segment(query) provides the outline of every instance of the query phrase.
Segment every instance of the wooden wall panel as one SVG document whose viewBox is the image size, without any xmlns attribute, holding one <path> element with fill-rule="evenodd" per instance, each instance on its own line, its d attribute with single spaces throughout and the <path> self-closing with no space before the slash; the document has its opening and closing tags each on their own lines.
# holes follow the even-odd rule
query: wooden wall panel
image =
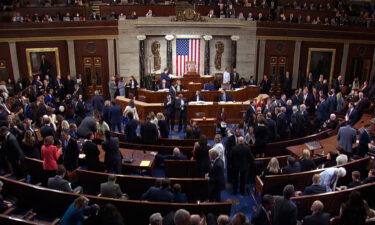
<svg viewBox="0 0 375 225">
<path fill-rule="evenodd" d="M 6 42 L 1 43 L 0 41 L 0 47 L 1 51 L 0 56 L 0 60 L 4 60 L 8 75 L 13 79 L 14 79 L 14 77 L 12 65 L 10 51 L 9 46 L 10 45 Z"/>
<path fill-rule="evenodd" d="M 333 75 L 332 81 L 333 80 L 339 75 L 340 71 L 341 64 L 343 52 L 343 44 L 341 43 L 320 42 L 302 42 L 301 46 L 300 63 L 300 71 L 302 72 L 301 76 L 302 80 L 305 80 L 308 60 L 308 54 L 309 48 L 323 48 L 336 49 L 335 60 Z"/>
<path fill-rule="evenodd" d="M 360 58 L 368 60 L 370 60 L 370 70 L 371 72 L 372 61 L 375 48 L 375 45 L 361 44 L 350 44 L 346 70 L 345 79 L 346 77 L 345 82 L 348 83 L 352 83 L 352 82 L 354 78 L 354 74 L 352 74 L 351 68 L 353 63 L 353 59 L 356 58 Z"/>
<path fill-rule="evenodd" d="M 67 42 L 65 41 L 45 41 L 41 42 L 16 42 L 17 52 L 18 61 L 19 63 L 20 77 L 25 80 L 29 79 L 29 77 L 26 56 L 26 49 L 29 48 L 58 48 L 59 52 L 60 68 L 61 76 L 64 77 L 69 73 L 69 62 L 68 55 Z"/>
<path fill-rule="evenodd" d="M 108 83 L 110 74 L 109 73 L 108 51 L 108 47 L 107 40 L 75 40 L 74 42 L 75 52 L 76 66 L 76 70 L 77 74 L 83 74 L 83 57 L 102 57 L 102 64 L 103 72 L 102 70 L 103 78 L 103 90 L 105 95 L 108 95 Z M 94 43 L 96 47 L 96 51 L 88 51 L 86 47 L 88 43 Z M 110 75 L 114 75 L 116 74 L 112 74 Z"/>
<path fill-rule="evenodd" d="M 267 40 L 266 42 L 265 51 L 264 72 L 266 75 L 270 75 L 270 57 L 273 56 L 285 56 L 287 60 L 286 65 L 286 71 L 289 71 L 292 76 L 293 68 L 293 64 L 294 52 L 295 42 L 293 41 L 283 41 L 271 40 Z"/>
</svg>

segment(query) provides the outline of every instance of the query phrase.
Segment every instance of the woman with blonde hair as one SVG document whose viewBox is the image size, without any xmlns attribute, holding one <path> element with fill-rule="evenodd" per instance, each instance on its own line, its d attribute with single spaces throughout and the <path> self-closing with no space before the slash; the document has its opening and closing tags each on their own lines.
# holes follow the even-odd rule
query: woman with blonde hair
<svg viewBox="0 0 375 225">
<path fill-rule="evenodd" d="M 278 160 L 276 157 L 272 157 L 268 164 L 266 169 L 262 172 L 261 177 L 264 178 L 266 176 L 272 175 L 276 175 L 281 174 L 281 172 Z"/>
<path fill-rule="evenodd" d="M 63 130 L 69 130 L 69 128 L 70 126 L 68 121 L 67 120 L 63 120 L 61 124 L 62 131 Z"/>
<path fill-rule="evenodd" d="M 316 169 L 316 165 L 312 159 L 311 161 L 310 151 L 308 149 L 304 149 L 302 155 L 301 160 L 300 158 L 301 171 L 308 171 Z"/>
<path fill-rule="evenodd" d="M 62 218 L 60 222 L 60 225 L 80 225 L 86 218 L 87 220 L 87 214 L 90 214 L 90 212 L 96 214 L 100 208 L 98 205 L 94 204 L 88 207 L 89 199 L 83 196 L 81 196 L 74 200 L 74 201 L 69 207 Z"/>
</svg>

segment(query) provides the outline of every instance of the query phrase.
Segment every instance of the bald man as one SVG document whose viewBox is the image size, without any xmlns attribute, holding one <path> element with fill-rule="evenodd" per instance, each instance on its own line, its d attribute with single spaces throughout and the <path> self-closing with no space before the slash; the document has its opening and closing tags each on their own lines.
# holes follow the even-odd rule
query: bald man
<svg viewBox="0 0 375 225">
<path fill-rule="evenodd" d="M 314 201 L 311 207 L 312 215 L 311 215 L 304 217 L 303 221 L 303 225 L 329 225 L 330 223 L 330 215 L 327 213 L 323 213 L 324 206 L 322 202 L 318 200 Z"/>
</svg>

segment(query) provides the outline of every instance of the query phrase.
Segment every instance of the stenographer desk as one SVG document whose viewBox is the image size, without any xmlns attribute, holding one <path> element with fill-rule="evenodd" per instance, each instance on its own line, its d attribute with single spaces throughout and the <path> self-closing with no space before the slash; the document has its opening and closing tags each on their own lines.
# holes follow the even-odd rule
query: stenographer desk
<svg viewBox="0 0 375 225">
<path fill-rule="evenodd" d="M 238 101 L 246 101 L 254 98 L 258 96 L 260 92 L 260 86 L 245 86 L 245 87 L 232 90 L 225 91 L 230 95 L 233 100 Z M 142 89 L 138 89 L 138 96 L 145 96 L 145 103 L 162 103 L 166 97 L 170 90 L 166 89 L 157 91 L 153 91 L 141 88 Z M 220 91 L 208 91 L 202 90 L 201 93 L 205 101 L 214 102 L 219 101 Z M 180 93 L 189 101 L 193 99 L 195 95 L 195 90 L 185 90 L 177 92 Z"/>
</svg>

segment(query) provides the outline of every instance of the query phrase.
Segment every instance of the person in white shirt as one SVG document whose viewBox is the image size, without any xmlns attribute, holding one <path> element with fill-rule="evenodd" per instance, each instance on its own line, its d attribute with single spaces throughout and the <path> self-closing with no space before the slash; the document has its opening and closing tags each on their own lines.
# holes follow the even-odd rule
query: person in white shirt
<svg viewBox="0 0 375 225">
<path fill-rule="evenodd" d="M 230 73 L 228 68 L 226 68 L 224 73 L 223 76 L 222 89 L 230 89 Z"/>
</svg>

